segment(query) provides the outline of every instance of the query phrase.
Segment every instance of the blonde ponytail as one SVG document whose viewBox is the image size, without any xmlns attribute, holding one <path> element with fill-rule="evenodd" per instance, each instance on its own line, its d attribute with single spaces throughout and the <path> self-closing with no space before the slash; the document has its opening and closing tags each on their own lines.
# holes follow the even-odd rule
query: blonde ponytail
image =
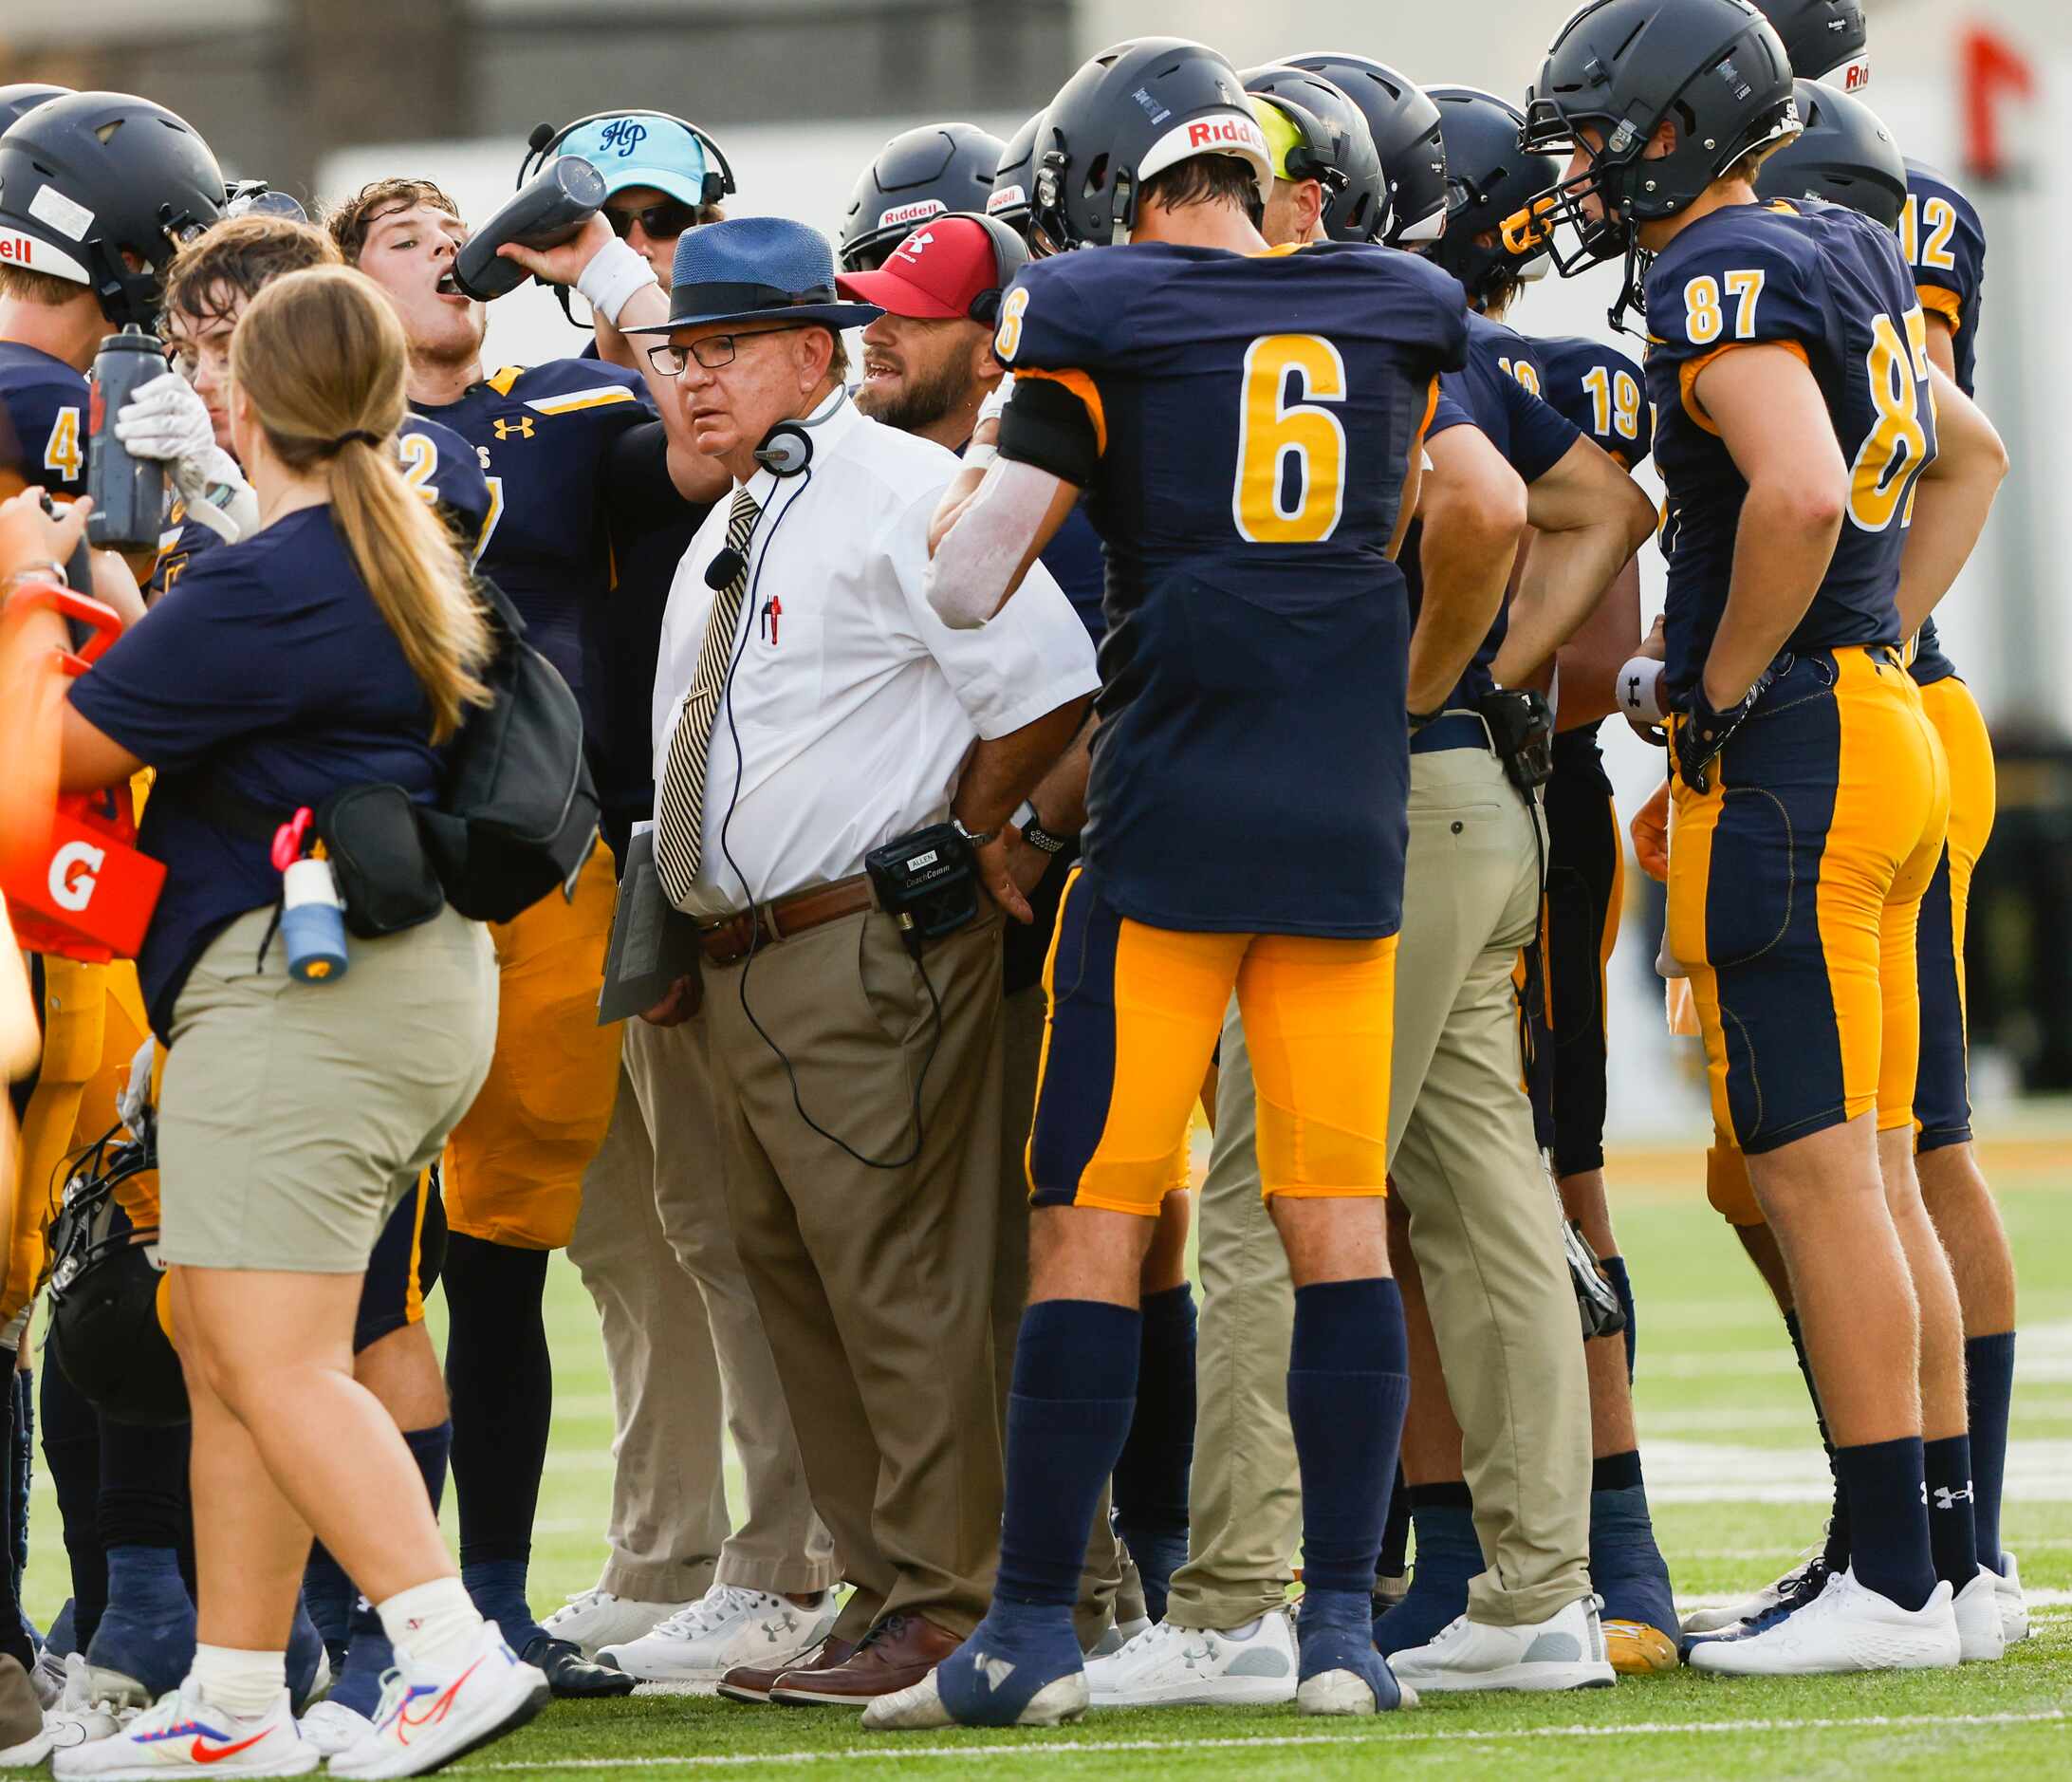
<svg viewBox="0 0 2072 1782">
<path fill-rule="evenodd" d="M 232 380 L 250 400 L 271 448 L 289 468 L 305 469 L 327 459 L 332 517 L 379 609 L 433 706 L 433 741 L 445 742 L 457 731 L 468 707 L 488 704 L 490 696 L 477 673 L 492 653 L 490 633 L 453 540 L 429 503 L 407 487 L 395 455 L 394 436 L 405 417 L 405 341 L 392 307 L 366 280 L 342 267 L 316 267 L 277 277 L 252 300 L 238 322 L 231 347 Z"/>
</svg>

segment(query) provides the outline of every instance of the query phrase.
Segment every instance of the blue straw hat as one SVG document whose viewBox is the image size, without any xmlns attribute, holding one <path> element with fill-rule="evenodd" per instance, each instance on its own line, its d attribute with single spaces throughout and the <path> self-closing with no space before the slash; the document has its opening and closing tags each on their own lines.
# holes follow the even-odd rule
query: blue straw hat
<svg viewBox="0 0 2072 1782">
<path fill-rule="evenodd" d="M 819 323 L 837 328 L 864 325 L 883 313 L 877 305 L 838 301 L 834 254 L 824 235 L 808 225 L 777 217 L 758 216 L 724 220 L 688 231 L 679 239 L 673 265 L 671 314 L 667 323 L 627 330 L 630 334 L 666 334 L 685 327 L 781 318 L 790 323 Z"/>
</svg>

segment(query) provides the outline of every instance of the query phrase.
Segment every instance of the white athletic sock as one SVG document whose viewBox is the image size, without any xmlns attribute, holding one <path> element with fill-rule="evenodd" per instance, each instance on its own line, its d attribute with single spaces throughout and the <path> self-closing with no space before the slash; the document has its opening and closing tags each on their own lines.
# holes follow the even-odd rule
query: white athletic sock
<svg viewBox="0 0 2072 1782">
<path fill-rule="evenodd" d="M 187 1680 L 211 1703 L 234 1716 L 247 1718 L 261 1717 L 273 1708 L 285 1688 L 285 1651 L 252 1651 L 198 1643 Z"/>
<path fill-rule="evenodd" d="M 397 1652 L 418 1665 L 436 1671 L 455 1668 L 466 1657 L 484 1621 L 458 1577 L 444 1577 L 400 1591 L 376 1606 L 384 1629 Z"/>
</svg>

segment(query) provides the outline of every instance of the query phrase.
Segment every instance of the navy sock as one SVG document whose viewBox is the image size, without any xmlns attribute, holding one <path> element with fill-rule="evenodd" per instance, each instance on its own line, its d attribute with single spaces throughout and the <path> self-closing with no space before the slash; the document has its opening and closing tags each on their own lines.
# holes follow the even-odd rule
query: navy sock
<svg viewBox="0 0 2072 1782">
<path fill-rule="evenodd" d="M 1427 1643 L 1466 1609 L 1470 1583 L 1486 1566 L 1473 1523 L 1469 1491 L 1465 1484 L 1453 1482 L 1439 1486 L 1411 1487 L 1408 1492 L 1415 1539 L 1409 1591 L 1403 1601 L 1379 1615 L 1374 1624 L 1374 1639 L 1385 1655 Z"/>
<path fill-rule="evenodd" d="M 176 1685 L 194 1661 L 197 1616 L 179 1569 L 177 1550 L 172 1548 L 121 1545 L 106 1549 L 109 1604 L 85 1649 L 89 1663 L 133 1677 L 153 1698 Z"/>
<path fill-rule="evenodd" d="M 321 1542 L 314 1543 L 304 1575 L 303 1593 L 305 1606 L 329 1654 L 334 1670 L 341 1668 L 350 1638 L 352 1610 L 358 1592 L 344 1571 Z"/>
<path fill-rule="evenodd" d="M 1933 1591 L 1937 1579 L 1931 1555 L 1923 1444 L 1918 1437 L 1835 1449 L 1834 1462 L 1847 1498 L 1852 1532 L 1851 1563 L 1859 1582 L 1910 1610 L 1919 1610 Z"/>
<path fill-rule="evenodd" d="M 1297 1288 L 1287 1387 L 1289 1414 L 1301 1476 L 1305 1589 L 1370 1595 L 1409 1396 L 1407 1343 L 1399 1290 L 1389 1277 L 1374 1277 Z"/>
<path fill-rule="evenodd" d="M 441 1509 L 453 1439 L 453 1422 L 449 1420 L 434 1426 L 403 1432 L 403 1438 L 418 1466 L 425 1482 L 431 1508 L 435 1517 Z"/>
<path fill-rule="evenodd" d="M 1008 1417 L 1005 1497 L 995 1610 L 1003 1605 L 1070 1606 L 1076 1602 L 1092 1517 L 1130 1431 L 1141 1343 L 1138 1311 L 1095 1300 L 1053 1300 L 1031 1305 L 1025 1312 L 1019 1331 Z"/>
<path fill-rule="evenodd" d="M 1425 1509 L 1441 1509 L 1472 1512 L 1472 1494 L 1465 1480 L 1445 1480 L 1406 1487 L 1408 1505 L 1413 1514 Z"/>
<path fill-rule="evenodd" d="M 1643 1481 L 1640 1458 L 1637 1450 L 1600 1457 L 1592 1462 L 1592 1492 L 1621 1491 L 1641 1487 Z"/>
<path fill-rule="evenodd" d="M 1170 1577 L 1187 1558 L 1190 1480 L 1196 1405 L 1196 1310 L 1189 1283 L 1143 1296 L 1136 1405 L 1128 1436 L 1115 1467 L 1112 1487 L 1116 1528 L 1136 1562 L 1142 1582 L 1149 1618 L 1163 1621 Z"/>
<path fill-rule="evenodd" d="M 537 1626 L 527 1603 L 528 1560 L 465 1560 L 461 1566 L 462 1581 L 477 1611 L 486 1619 L 496 1622 L 506 1640 L 518 1651 L 530 1641 Z"/>
<path fill-rule="evenodd" d="M 1408 1569 L 1408 1545 L 1411 1527 L 1411 1512 L 1409 1493 L 1398 1464 L 1384 1525 L 1377 1569 L 1378 1577 L 1401 1578 Z"/>
<path fill-rule="evenodd" d="M 1636 1307 L 1629 1272 L 1622 1256 L 1611 1255 L 1600 1259 L 1600 1266 L 1615 1291 L 1624 1317 L 1623 1338 L 1626 1355 L 1629 1384 L 1635 1376 L 1637 1350 L 1637 1327 Z"/>
<path fill-rule="evenodd" d="M 1978 1575 L 1979 1562 L 1973 1510 L 1974 1493 L 1970 1439 L 1963 1436 L 1926 1441 L 1923 1453 L 1931 1553 L 1936 1578 L 1952 1585 L 1952 1591 L 1961 1590 Z"/>
<path fill-rule="evenodd" d="M 1828 1461 L 1834 1490 L 1823 1554 L 1828 1569 L 1837 1572 L 1849 1568 L 1852 1550 L 1849 1498 L 1814 1377 L 1799 1317 L 1795 1310 L 1784 1313 L 1784 1320 L 1816 1418 L 1819 1434 Z"/>
<path fill-rule="evenodd" d="M 2014 1366 L 2015 1332 L 1970 1338 L 1965 1344 L 1969 1428 L 1976 1546 L 1980 1561 L 1997 1571 L 2002 1569 L 2000 1516 Z"/>
</svg>

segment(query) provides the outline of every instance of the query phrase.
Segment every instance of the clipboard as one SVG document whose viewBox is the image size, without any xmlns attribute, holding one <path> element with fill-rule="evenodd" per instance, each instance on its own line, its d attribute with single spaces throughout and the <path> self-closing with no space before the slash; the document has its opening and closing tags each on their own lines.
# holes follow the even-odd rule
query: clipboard
<svg viewBox="0 0 2072 1782">
<path fill-rule="evenodd" d="M 606 1026 L 640 1013 L 661 1002 L 678 977 L 697 975 L 702 957 L 697 923 L 669 903 L 655 863 L 655 836 L 652 825 L 641 827 L 632 836 L 619 887 L 599 998 L 597 1025 Z"/>
</svg>

